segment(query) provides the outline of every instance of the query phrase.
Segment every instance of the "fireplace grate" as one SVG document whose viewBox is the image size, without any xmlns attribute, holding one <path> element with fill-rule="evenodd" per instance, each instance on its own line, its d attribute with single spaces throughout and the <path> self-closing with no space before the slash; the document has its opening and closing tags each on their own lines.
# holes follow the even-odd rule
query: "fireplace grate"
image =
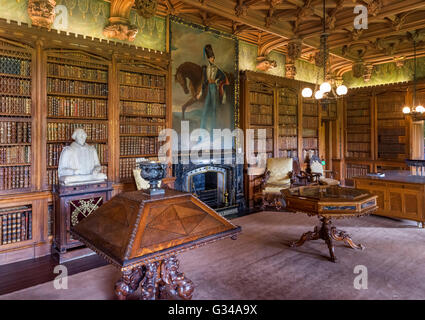
<svg viewBox="0 0 425 320">
<path fill-rule="evenodd" d="M 218 205 L 218 199 L 217 194 L 218 190 L 216 189 L 209 189 L 211 190 L 206 190 L 198 191 L 198 195 L 199 199 L 205 203 L 209 206 L 213 208 L 217 207 Z"/>
</svg>

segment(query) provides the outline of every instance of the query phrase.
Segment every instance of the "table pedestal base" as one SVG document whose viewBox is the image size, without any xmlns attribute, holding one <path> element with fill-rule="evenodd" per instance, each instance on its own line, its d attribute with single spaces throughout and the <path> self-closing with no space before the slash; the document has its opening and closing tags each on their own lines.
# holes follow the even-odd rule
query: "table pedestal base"
<svg viewBox="0 0 425 320">
<path fill-rule="evenodd" d="M 303 234 L 299 240 L 290 243 L 290 247 L 297 247 L 303 245 L 306 241 L 315 240 L 321 239 L 325 241 L 329 249 L 330 259 L 333 263 L 337 261 L 334 250 L 333 240 L 338 241 L 343 241 L 353 249 L 359 249 L 363 250 L 364 246 L 360 244 L 355 244 L 349 235 L 344 231 L 337 230 L 335 226 L 334 228 L 330 219 L 322 217 L 321 219 L 322 223 L 320 231 L 316 225 L 314 231 L 310 231 Z"/>
<path fill-rule="evenodd" d="M 128 295 L 136 291 L 140 285 L 141 291 L 140 299 L 144 300 L 168 299 L 173 300 L 191 300 L 194 289 L 193 282 L 182 273 L 178 272 L 179 262 L 174 254 L 168 258 L 158 261 L 153 262 L 131 269 L 123 271 L 122 276 L 115 285 L 115 294 L 119 300 L 125 300 Z"/>
</svg>

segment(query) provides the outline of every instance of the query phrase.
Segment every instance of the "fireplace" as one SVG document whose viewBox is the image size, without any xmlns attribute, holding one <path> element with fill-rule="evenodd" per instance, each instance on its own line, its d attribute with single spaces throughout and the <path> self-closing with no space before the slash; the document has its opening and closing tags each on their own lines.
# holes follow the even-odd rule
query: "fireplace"
<svg viewBox="0 0 425 320">
<path fill-rule="evenodd" d="M 178 163 L 173 165 L 173 174 L 176 178 L 175 187 L 178 190 L 192 193 L 202 201 L 218 212 L 223 216 L 236 213 L 240 210 L 244 208 L 243 183 L 243 166 L 234 164 L 223 164 L 224 161 L 215 159 L 204 159 L 198 162 L 191 162 L 184 164 L 181 162 L 182 156 L 178 155 Z"/>
</svg>

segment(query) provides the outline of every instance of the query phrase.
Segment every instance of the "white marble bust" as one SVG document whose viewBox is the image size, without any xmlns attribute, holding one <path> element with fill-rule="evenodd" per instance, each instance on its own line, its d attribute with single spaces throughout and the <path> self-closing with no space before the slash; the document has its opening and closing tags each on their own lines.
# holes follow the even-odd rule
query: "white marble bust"
<svg viewBox="0 0 425 320">
<path fill-rule="evenodd" d="M 100 172 L 101 168 L 98 156 L 95 148 L 85 143 L 87 136 L 86 132 L 83 129 L 79 128 L 74 131 L 71 138 L 75 141 L 71 145 L 64 148 L 60 155 L 58 171 L 59 182 L 64 185 L 72 185 L 92 183 L 104 181 L 108 178 L 105 174 Z"/>
</svg>

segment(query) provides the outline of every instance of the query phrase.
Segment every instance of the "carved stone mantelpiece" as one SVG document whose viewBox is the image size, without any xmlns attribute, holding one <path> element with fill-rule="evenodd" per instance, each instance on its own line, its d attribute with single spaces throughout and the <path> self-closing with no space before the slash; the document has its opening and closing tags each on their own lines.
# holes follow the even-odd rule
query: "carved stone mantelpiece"
<svg viewBox="0 0 425 320">
<path fill-rule="evenodd" d="M 29 0 L 27 9 L 28 13 L 33 25 L 50 29 L 54 21 L 56 15 L 54 9 L 56 5 L 55 0 Z"/>
</svg>

